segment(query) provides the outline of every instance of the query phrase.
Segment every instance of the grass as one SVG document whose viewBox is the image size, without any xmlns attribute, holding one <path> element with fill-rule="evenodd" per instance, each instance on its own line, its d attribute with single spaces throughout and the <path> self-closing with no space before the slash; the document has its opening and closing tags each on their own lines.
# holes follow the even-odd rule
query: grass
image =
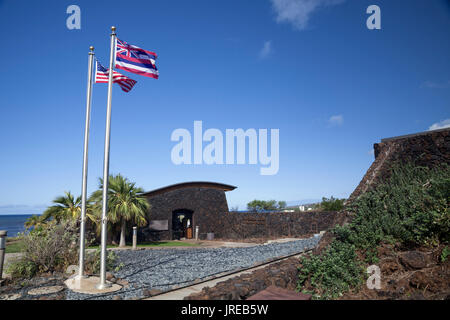
<svg viewBox="0 0 450 320">
<path fill-rule="evenodd" d="M 23 249 L 23 242 L 19 240 L 18 241 L 8 242 L 7 241 L 5 253 L 17 253 L 22 251 Z"/>
<path fill-rule="evenodd" d="M 182 247 L 195 246 L 199 246 L 199 244 L 197 243 L 193 243 L 177 241 L 162 241 L 160 242 L 151 242 L 138 244 L 137 247 Z M 107 245 L 107 248 L 118 248 L 118 245 Z M 95 246 L 90 246 L 89 249 L 96 249 L 100 246 L 97 245 Z M 126 243 L 127 247 L 131 247 L 133 245 L 130 243 Z"/>
<path fill-rule="evenodd" d="M 201 244 L 195 243 L 184 242 L 178 241 L 162 241 L 158 242 L 151 242 L 138 244 L 137 247 L 183 247 L 198 246 Z M 21 240 L 15 240 L 13 241 L 8 241 L 6 245 L 6 249 L 5 253 L 17 253 L 23 251 L 23 244 Z M 107 245 L 107 248 L 117 248 L 119 245 Z M 96 249 L 100 246 L 89 246 L 88 249 Z M 131 243 L 127 243 L 127 247 L 131 247 L 132 245 Z"/>
</svg>

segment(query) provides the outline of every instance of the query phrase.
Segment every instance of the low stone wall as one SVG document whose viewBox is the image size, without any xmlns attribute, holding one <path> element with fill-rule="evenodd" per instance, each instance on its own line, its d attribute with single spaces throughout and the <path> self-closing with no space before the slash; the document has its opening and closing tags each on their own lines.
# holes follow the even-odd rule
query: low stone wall
<svg viewBox="0 0 450 320">
<path fill-rule="evenodd" d="M 323 230 L 327 230 L 334 226 L 337 212 L 308 212 L 275 212 L 265 213 L 231 212 L 221 213 L 215 216 L 213 221 L 209 224 L 200 226 L 201 233 L 204 238 L 206 232 L 214 232 L 215 238 L 235 240 L 241 239 L 262 238 L 267 239 L 281 237 L 302 237 L 317 233 Z"/>
<path fill-rule="evenodd" d="M 298 258 L 294 257 L 275 263 L 263 268 L 256 270 L 251 273 L 245 274 L 220 282 L 213 287 L 204 287 L 200 293 L 189 295 L 185 300 L 244 300 L 262 290 L 272 285 L 295 291 L 297 284 L 297 277 L 299 262 Z"/>
</svg>

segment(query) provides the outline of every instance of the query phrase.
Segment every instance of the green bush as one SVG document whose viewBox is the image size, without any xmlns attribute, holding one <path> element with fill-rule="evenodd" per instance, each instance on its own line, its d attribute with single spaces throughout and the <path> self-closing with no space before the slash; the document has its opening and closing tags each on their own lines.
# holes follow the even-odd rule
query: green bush
<svg viewBox="0 0 450 320">
<path fill-rule="evenodd" d="M 447 246 L 446 245 L 442 251 L 441 256 L 441 261 L 444 262 L 445 262 L 450 254 L 450 248 Z"/>
<path fill-rule="evenodd" d="M 101 251 L 102 250 L 98 249 L 94 252 L 90 252 L 86 255 L 86 259 L 85 266 L 87 272 L 93 274 L 99 274 L 100 270 L 100 263 Z M 112 250 L 107 251 L 106 264 L 106 271 L 117 271 L 124 267 L 122 263 L 118 264 L 118 257 Z"/>
<path fill-rule="evenodd" d="M 320 207 L 322 210 L 329 211 L 339 211 L 343 209 L 344 207 L 344 203 L 345 199 L 338 199 L 331 196 L 331 198 L 322 197 L 322 202 L 320 203 Z"/>
<path fill-rule="evenodd" d="M 314 298 L 330 299 L 339 297 L 343 292 L 347 291 L 352 287 L 358 287 L 363 279 L 363 269 L 362 264 L 357 257 L 354 245 L 338 241 L 335 241 L 328 247 L 322 255 L 310 255 L 302 258 L 298 286 L 298 290 L 301 290 L 307 280 L 311 287 L 316 289 L 312 292 L 306 292 L 313 294 Z"/>
<path fill-rule="evenodd" d="M 302 259 L 302 266 L 299 272 L 298 288 L 301 289 L 308 280 L 317 298 L 335 298 L 352 288 L 357 288 L 365 278 L 364 269 L 359 267 L 365 264 L 372 264 L 377 262 L 377 247 L 382 243 L 395 243 L 407 247 L 411 247 L 423 245 L 437 245 L 441 243 L 449 243 L 450 229 L 450 168 L 447 164 L 439 168 L 431 169 L 423 167 L 416 167 L 409 164 L 393 166 L 389 181 L 378 185 L 375 189 L 363 194 L 347 209 L 354 213 L 353 219 L 348 225 L 335 227 L 332 231 L 335 235 L 335 239 L 324 252 L 321 256 L 313 256 Z M 361 259 L 356 255 L 356 251 L 360 254 Z"/>
<path fill-rule="evenodd" d="M 13 278 L 29 277 L 33 276 L 37 273 L 59 271 L 64 271 L 70 264 L 77 264 L 78 258 L 78 229 L 75 221 L 66 220 L 59 223 L 52 221 L 42 226 L 35 228 L 27 234 L 21 235 L 24 256 L 19 261 L 11 263 L 10 268 Z"/>
<path fill-rule="evenodd" d="M 10 264 L 6 270 L 7 273 L 10 274 L 13 279 L 31 278 L 37 273 L 38 269 L 37 265 L 33 262 L 25 259 L 21 259 L 19 260 L 14 262 Z"/>
</svg>

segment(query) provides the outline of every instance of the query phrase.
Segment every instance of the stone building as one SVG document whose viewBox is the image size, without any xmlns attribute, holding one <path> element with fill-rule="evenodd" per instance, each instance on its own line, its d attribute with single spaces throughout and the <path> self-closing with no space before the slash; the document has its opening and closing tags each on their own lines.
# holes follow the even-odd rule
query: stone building
<svg viewBox="0 0 450 320">
<path fill-rule="evenodd" d="M 311 235 L 334 225 L 336 212 L 272 212 L 268 213 L 248 212 L 229 212 L 225 192 L 235 190 L 235 186 L 212 182 L 185 182 L 168 186 L 144 193 L 151 207 L 148 213 L 149 225 L 139 229 L 138 235 L 139 241 L 147 241 L 166 240 L 195 237 L 195 227 L 199 226 L 199 239 L 205 239 L 208 233 L 214 233 L 214 238 L 223 239 L 243 239 L 258 238 L 295 237 Z"/>
<path fill-rule="evenodd" d="M 199 181 L 201 182 L 187 182 L 171 185 L 151 191 L 144 194 L 151 206 L 148 215 L 149 226 L 141 229 L 139 235 L 142 240 L 161 240 L 178 239 L 184 237 L 189 238 L 194 237 L 195 226 L 199 226 L 201 232 L 214 232 L 217 225 L 217 219 L 224 213 L 229 211 L 227 202 L 225 192 L 234 190 L 237 187 L 220 183 Z"/>
</svg>

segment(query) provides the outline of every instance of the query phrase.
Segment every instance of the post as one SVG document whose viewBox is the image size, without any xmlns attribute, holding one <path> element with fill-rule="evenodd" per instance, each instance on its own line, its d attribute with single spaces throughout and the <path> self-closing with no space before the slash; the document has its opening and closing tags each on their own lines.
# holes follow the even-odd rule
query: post
<svg viewBox="0 0 450 320">
<path fill-rule="evenodd" d="M 2 278 L 3 268 L 5 251 L 6 247 L 6 241 L 7 231 L 3 230 L 0 230 L 0 281 Z"/>
<path fill-rule="evenodd" d="M 89 135 L 90 119 L 92 88 L 92 73 L 94 53 L 94 47 L 90 45 L 90 49 L 88 61 L 88 80 L 87 87 L 86 110 L 84 141 L 83 159 L 82 176 L 81 211 L 80 234 L 79 271 L 78 278 L 85 278 L 84 271 L 85 249 L 85 232 L 86 210 L 87 185 L 88 163 L 88 145 Z"/>
<path fill-rule="evenodd" d="M 198 224 L 195 228 L 195 240 L 198 241 L 199 233 L 199 228 Z"/>
<path fill-rule="evenodd" d="M 133 228 L 132 246 L 133 250 L 136 250 L 137 248 L 137 228 L 135 225 Z"/>
<path fill-rule="evenodd" d="M 106 282 L 106 262 L 107 222 L 108 191 L 109 171 L 109 159 L 110 137 L 111 115 L 111 107 L 113 76 L 115 45 L 116 29 L 113 25 L 111 28 L 110 57 L 108 87 L 107 107 L 104 154 L 103 187 L 102 210 L 101 241 L 100 282 L 97 286 L 98 289 L 104 289 L 112 285 Z"/>
</svg>

